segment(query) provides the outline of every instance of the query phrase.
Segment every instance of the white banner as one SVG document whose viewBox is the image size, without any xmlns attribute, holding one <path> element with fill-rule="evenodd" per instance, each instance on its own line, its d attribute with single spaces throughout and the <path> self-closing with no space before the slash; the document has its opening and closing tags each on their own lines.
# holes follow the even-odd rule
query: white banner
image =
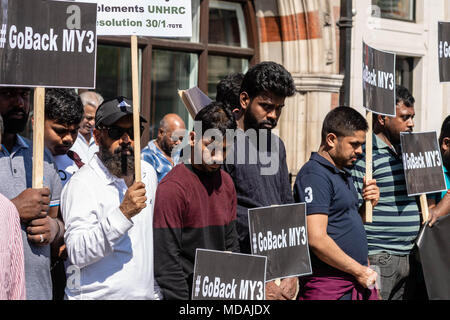
<svg viewBox="0 0 450 320">
<path fill-rule="evenodd" d="M 135 35 L 140 36 L 163 37 L 192 37 L 192 31 L 191 0 L 81 0 L 78 2 L 88 2 L 97 3 L 97 35 L 124 36 Z"/>
</svg>

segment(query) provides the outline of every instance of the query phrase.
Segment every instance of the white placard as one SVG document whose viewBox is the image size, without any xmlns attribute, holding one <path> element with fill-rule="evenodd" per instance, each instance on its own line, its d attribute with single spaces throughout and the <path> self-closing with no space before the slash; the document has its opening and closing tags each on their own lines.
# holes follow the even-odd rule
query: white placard
<svg viewBox="0 0 450 320">
<path fill-rule="evenodd" d="M 97 3 L 97 35 L 124 36 L 134 35 L 141 36 L 164 37 L 192 37 L 192 25 L 191 0 L 80 0 L 77 2 L 90 2 Z"/>
</svg>

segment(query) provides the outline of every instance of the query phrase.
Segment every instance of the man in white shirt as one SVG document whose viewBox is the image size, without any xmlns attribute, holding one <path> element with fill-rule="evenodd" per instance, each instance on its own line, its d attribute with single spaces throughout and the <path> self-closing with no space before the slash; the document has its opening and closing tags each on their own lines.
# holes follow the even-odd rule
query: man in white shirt
<svg viewBox="0 0 450 320">
<path fill-rule="evenodd" d="M 68 299 L 154 299 L 153 238 L 153 214 L 154 200 L 157 183 L 156 174 L 152 166 L 142 162 L 142 182 L 134 182 L 133 126 L 131 101 L 121 97 L 102 103 L 96 113 L 95 120 L 94 138 L 99 147 L 99 151 L 92 160 L 77 172 L 65 186 L 62 196 L 62 212 L 66 227 L 65 240 L 70 264 L 67 269 L 67 284 L 65 292 Z M 141 123 L 146 121 L 141 116 Z"/>
<path fill-rule="evenodd" d="M 95 142 L 92 133 L 94 127 L 95 121 L 95 114 L 98 107 L 103 101 L 103 97 L 99 94 L 95 92 L 91 91 L 87 91 L 80 94 L 81 100 L 84 107 L 84 115 L 82 119 L 78 133 L 78 137 L 75 142 L 71 150 L 77 153 L 80 157 L 83 163 L 88 163 L 92 158 L 95 153 L 98 152 L 98 147 Z"/>
</svg>

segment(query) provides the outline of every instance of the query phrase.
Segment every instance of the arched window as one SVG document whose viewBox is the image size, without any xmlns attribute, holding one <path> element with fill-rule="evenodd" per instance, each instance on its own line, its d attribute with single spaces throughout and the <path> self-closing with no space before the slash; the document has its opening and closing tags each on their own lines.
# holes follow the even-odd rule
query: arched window
<svg viewBox="0 0 450 320">
<path fill-rule="evenodd" d="M 192 121 L 178 95 L 177 90 L 197 86 L 213 99 L 215 98 L 217 82 L 231 72 L 245 72 L 250 65 L 258 62 L 258 47 L 255 12 L 252 1 L 248 0 L 192 0 L 192 27 L 193 33 L 191 38 L 164 38 L 138 37 L 139 49 L 141 111 L 150 122 L 150 130 L 145 130 L 143 136 L 144 142 L 156 137 L 159 122 L 166 113 L 178 113 L 184 120 L 189 129 L 192 125 Z M 99 37 L 97 63 L 97 89 L 106 99 L 118 95 L 131 96 L 131 70 L 129 37 Z"/>
</svg>

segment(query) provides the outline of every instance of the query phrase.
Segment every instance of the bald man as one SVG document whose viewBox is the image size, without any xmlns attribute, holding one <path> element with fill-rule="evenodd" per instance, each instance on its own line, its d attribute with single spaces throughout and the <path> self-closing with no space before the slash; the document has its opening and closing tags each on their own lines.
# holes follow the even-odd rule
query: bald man
<svg viewBox="0 0 450 320">
<path fill-rule="evenodd" d="M 180 154 L 180 149 L 176 147 L 181 144 L 186 131 L 185 122 L 176 114 L 171 113 L 164 116 L 160 123 L 157 138 L 149 142 L 147 146 L 142 150 L 141 155 L 142 160 L 146 161 L 152 165 L 155 169 L 157 174 L 158 182 L 162 180 L 167 173 L 178 163 Z"/>
<path fill-rule="evenodd" d="M 84 164 L 88 163 L 96 152 L 98 152 L 98 147 L 95 142 L 92 133 L 94 127 L 95 117 L 96 110 L 103 101 L 103 97 L 99 94 L 95 92 L 91 91 L 86 91 L 82 93 L 81 92 L 80 96 L 84 109 L 84 114 L 79 129 L 77 138 L 71 150 L 77 153 L 81 159 Z"/>
</svg>

